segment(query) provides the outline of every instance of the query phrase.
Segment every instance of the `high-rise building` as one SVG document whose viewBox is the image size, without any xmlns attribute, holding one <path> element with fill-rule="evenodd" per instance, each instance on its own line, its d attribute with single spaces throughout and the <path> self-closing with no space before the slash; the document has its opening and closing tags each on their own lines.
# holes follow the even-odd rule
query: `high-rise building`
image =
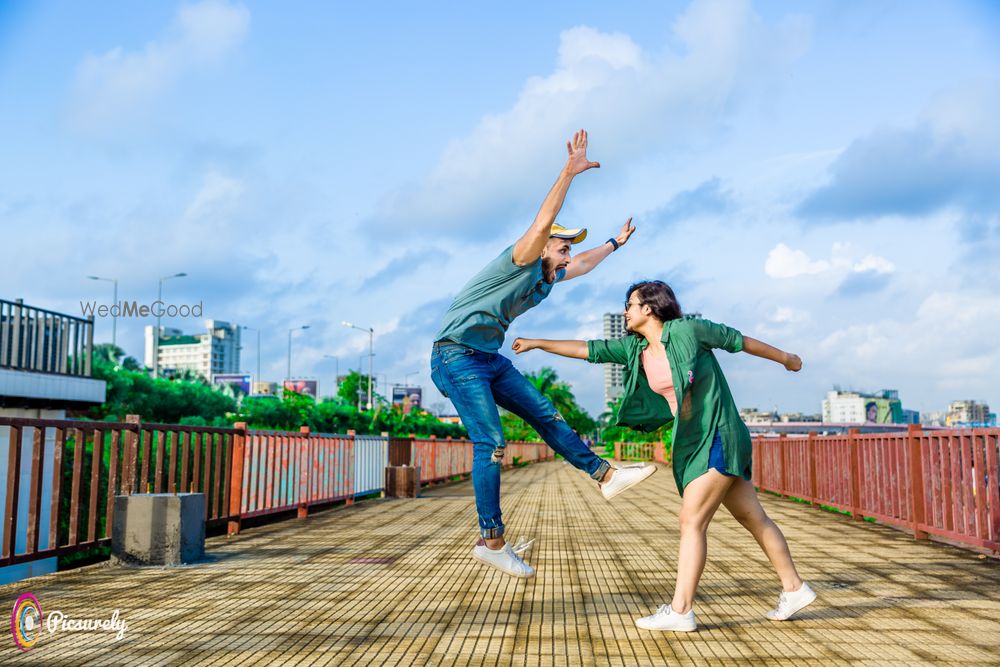
<svg viewBox="0 0 1000 667">
<path fill-rule="evenodd" d="M 186 335 L 179 329 L 161 327 L 159 346 L 159 368 L 162 376 L 181 370 L 192 370 L 211 382 L 215 374 L 240 373 L 240 326 L 217 320 L 205 320 L 206 333 Z M 154 325 L 145 326 L 145 366 L 153 368 L 154 332 Z"/>
<path fill-rule="evenodd" d="M 991 416 L 988 404 L 979 402 L 972 400 L 958 400 L 950 403 L 945 421 L 946 426 L 951 426 L 975 424 L 980 424 L 984 425 L 989 424 L 991 420 Z"/>
<path fill-rule="evenodd" d="M 623 393 L 623 366 L 609 363 L 604 365 L 604 392 L 605 404 L 611 403 Z M 622 338 L 626 333 L 624 315 L 620 313 L 605 313 L 603 317 L 603 337 L 609 339 Z"/>
</svg>

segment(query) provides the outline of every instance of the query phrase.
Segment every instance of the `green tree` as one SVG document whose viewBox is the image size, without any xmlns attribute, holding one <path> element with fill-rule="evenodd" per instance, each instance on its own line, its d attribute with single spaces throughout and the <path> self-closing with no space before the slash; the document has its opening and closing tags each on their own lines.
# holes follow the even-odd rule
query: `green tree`
<svg viewBox="0 0 1000 667">
<path fill-rule="evenodd" d="M 566 422 L 582 436 L 593 433 L 598 423 L 577 402 L 570 385 L 559 380 L 557 372 L 549 367 L 544 367 L 536 372 L 530 372 L 523 374 L 541 393 L 549 399 Z M 505 437 L 509 440 L 539 440 L 540 436 L 525 422 L 515 415 L 502 410 L 501 419 Z"/>
<path fill-rule="evenodd" d="M 356 406 L 360 404 L 363 409 L 367 403 L 367 395 L 369 383 L 369 377 L 356 371 L 351 371 L 340 384 L 337 395 L 345 404 Z M 372 394 L 373 408 L 380 403 L 385 404 L 387 400 L 376 392 L 377 386 L 373 384 L 372 389 Z"/>
</svg>

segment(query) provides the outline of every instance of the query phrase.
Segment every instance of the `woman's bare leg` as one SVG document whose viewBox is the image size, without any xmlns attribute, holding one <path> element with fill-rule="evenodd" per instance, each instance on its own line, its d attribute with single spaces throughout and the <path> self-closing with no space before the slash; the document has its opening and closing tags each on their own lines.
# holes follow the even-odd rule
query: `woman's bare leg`
<svg viewBox="0 0 1000 667">
<path fill-rule="evenodd" d="M 752 483 L 738 477 L 729 488 L 722 502 L 737 521 L 751 533 L 769 559 L 780 578 L 784 592 L 797 591 L 802 585 L 802 581 L 797 572 L 786 541 L 780 529 L 768 516 L 761 505 Z"/>
<path fill-rule="evenodd" d="M 736 478 L 725 476 L 713 469 L 709 469 L 706 473 L 689 483 L 685 489 L 680 516 L 680 541 L 678 567 L 675 589 L 671 607 L 676 613 L 685 614 L 692 608 L 694 596 L 705 565 L 707 550 L 706 534 L 709 523 Z"/>
</svg>

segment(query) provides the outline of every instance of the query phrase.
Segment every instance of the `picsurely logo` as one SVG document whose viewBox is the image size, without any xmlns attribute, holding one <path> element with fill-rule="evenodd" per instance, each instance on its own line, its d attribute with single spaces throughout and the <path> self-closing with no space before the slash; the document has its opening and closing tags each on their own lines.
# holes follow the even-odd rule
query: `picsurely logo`
<svg viewBox="0 0 1000 667">
<path fill-rule="evenodd" d="M 42 626 L 42 613 L 40 604 L 33 594 L 29 592 L 19 596 L 14 605 L 11 620 L 11 629 L 15 644 L 20 651 L 27 651 L 34 647 L 40 637 Z"/>
<path fill-rule="evenodd" d="M 158 300 L 148 304 L 141 304 L 136 301 L 123 301 L 112 304 L 99 304 L 95 301 L 89 302 L 80 301 L 81 312 L 85 317 L 95 315 L 99 317 L 163 317 L 202 317 L 203 309 L 203 301 L 196 304 L 167 304 L 162 301 Z"/>
<path fill-rule="evenodd" d="M 11 630 L 15 644 L 21 651 L 27 651 L 33 648 L 41 638 L 43 627 L 49 635 L 61 631 L 68 632 L 95 631 L 101 630 L 115 632 L 115 641 L 123 640 L 129 625 L 121 618 L 119 610 L 115 609 L 109 618 L 98 619 L 92 618 L 70 618 L 61 611 L 55 610 L 49 613 L 43 624 L 43 616 L 39 600 L 30 592 L 21 595 L 14 604 L 11 620 Z"/>
</svg>

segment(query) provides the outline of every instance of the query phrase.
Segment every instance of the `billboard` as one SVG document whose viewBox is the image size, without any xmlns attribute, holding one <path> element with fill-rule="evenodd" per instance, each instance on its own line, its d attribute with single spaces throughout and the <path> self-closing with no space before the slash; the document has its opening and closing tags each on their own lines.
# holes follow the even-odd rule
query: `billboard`
<svg viewBox="0 0 1000 667">
<path fill-rule="evenodd" d="M 213 376 L 213 385 L 228 386 L 233 388 L 234 393 L 245 395 L 251 394 L 251 376 L 242 374 L 217 374 Z"/>
<path fill-rule="evenodd" d="M 404 414 L 408 414 L 412 410 L 417 409 L 421 409 L 422 401 L 422 387 L 416 387 L 394 386 L 392 390 L 392 404 L 401 406 Z"/>
<path fill-rule="evenodd" d="M 864 401 L 866 423 L 891 424 L 904 423 L 903 413 L 901 403 L 898 399 L 866 397 Z"/>
<path fill-rule="evenodd" d="M 310 396 L 315 399 L 318 398 L 318 380 L 314 379 L 286 379 L 283 383 L 283 388 L 296 393 Z"/>
</svg>

